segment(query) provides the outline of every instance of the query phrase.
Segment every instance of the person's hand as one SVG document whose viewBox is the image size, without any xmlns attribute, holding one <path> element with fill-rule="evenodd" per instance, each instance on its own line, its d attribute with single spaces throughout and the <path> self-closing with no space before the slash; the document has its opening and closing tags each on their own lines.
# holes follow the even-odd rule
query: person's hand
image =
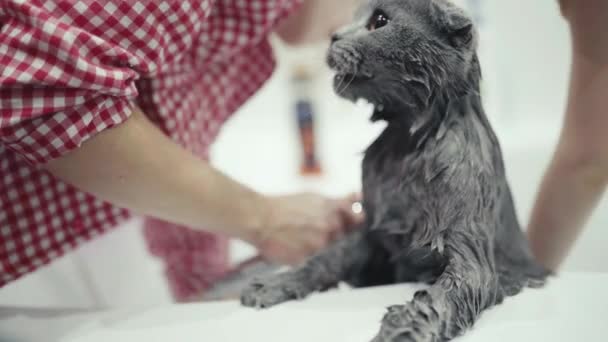
<svg viewBox="0 0 608 342">
<path fill-rule="evenodd" d="M 307 193 L 287 196 L 267 197 L 268 214 L 265 226 L 259 234 L 254 244 L 259 250 L 261 254 L 269 260 L 283 264 L 297 264 L 351 230 L 356 229 L 363 220 L 363 214 L 358 205 L 352 205 L 360 200 L 358 195 L 352 195 L 344 198 L 336 199 L 329 198 L 316 194 Z"/>
</svg>

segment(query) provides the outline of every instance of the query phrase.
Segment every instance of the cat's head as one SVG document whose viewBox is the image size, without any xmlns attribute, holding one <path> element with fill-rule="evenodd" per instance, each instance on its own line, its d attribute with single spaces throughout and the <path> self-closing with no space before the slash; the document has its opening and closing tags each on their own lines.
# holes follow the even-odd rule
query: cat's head
<svg viewBox="0 0 608 342">
<path fill-rule="evenodd" d="M 336 72 L 334 87 L 338 94 L 350 100 L 365 99 L 374 104 L 377 110 L 400 111 L 404 109 L 422 109 L 429 105 L 433 98 L 439 94 L 462 95 L 478 87 L 479 69 L 476 54 L 476 35 L 472 21 L 462 10 L 445 0 L 366 0 L 356 13 L 353 23 L 334 34 L 328 55 L 328 64 Z"/>
</svg>

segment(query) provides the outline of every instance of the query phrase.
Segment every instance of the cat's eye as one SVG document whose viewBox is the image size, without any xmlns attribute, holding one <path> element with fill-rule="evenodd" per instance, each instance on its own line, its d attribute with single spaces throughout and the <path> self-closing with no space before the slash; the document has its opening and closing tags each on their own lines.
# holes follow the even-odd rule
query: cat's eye
<svg viewBox="0 0 608 342">
<path fill-rule="evenodd" d="M 368 30 L 373 31 L 381 28 L 387 25 L 390 21 L 390 20 L 387 15 L 383 12 L 379 10 L 376 10 L 370 19 L 368 23 L 367 28 Z"/>
</svg>

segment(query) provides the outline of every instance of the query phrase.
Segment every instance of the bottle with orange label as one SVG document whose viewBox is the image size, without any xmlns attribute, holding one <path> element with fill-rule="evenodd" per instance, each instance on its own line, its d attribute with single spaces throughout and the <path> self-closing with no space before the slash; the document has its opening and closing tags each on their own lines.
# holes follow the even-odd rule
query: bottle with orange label
<svg viewBox="0 0 608 342">
<path fill-rule="evenodd" d="M 294 107 L 296 120 L 300 139 L 301 157 L 300 174 L 305 176 L 318 175 L 322 173 L 322 169 L 317 156 L 317 148 L 315 130 L 315 117 L 314 108 L 310 94 L 312 78 L 312 73 L 304 66 L 302 65 L 295 68 L 292 80 L 293 90 L 295 101 Z"/>
</svg>

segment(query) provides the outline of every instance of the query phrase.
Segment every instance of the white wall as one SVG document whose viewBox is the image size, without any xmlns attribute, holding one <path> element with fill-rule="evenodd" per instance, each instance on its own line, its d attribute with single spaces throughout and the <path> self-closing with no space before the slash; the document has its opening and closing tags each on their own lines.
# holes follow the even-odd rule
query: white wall
<svg viewBox="0 0 608 342">
<path fill-rule="evenodd" d="M 565 103 L 570 57 L 570 44 L 567 27 L 559 12 L 558 0 L 544 0 L 532 1 L 520 0 L 500 1 L 488 1 L 489 19 L 494 27 L 497 67 L 496 75 L 500 84 L 500 104 L 501 116 L 522 121 L 541 117 L 546 120 L 560 120 Z"/>
</svg>

